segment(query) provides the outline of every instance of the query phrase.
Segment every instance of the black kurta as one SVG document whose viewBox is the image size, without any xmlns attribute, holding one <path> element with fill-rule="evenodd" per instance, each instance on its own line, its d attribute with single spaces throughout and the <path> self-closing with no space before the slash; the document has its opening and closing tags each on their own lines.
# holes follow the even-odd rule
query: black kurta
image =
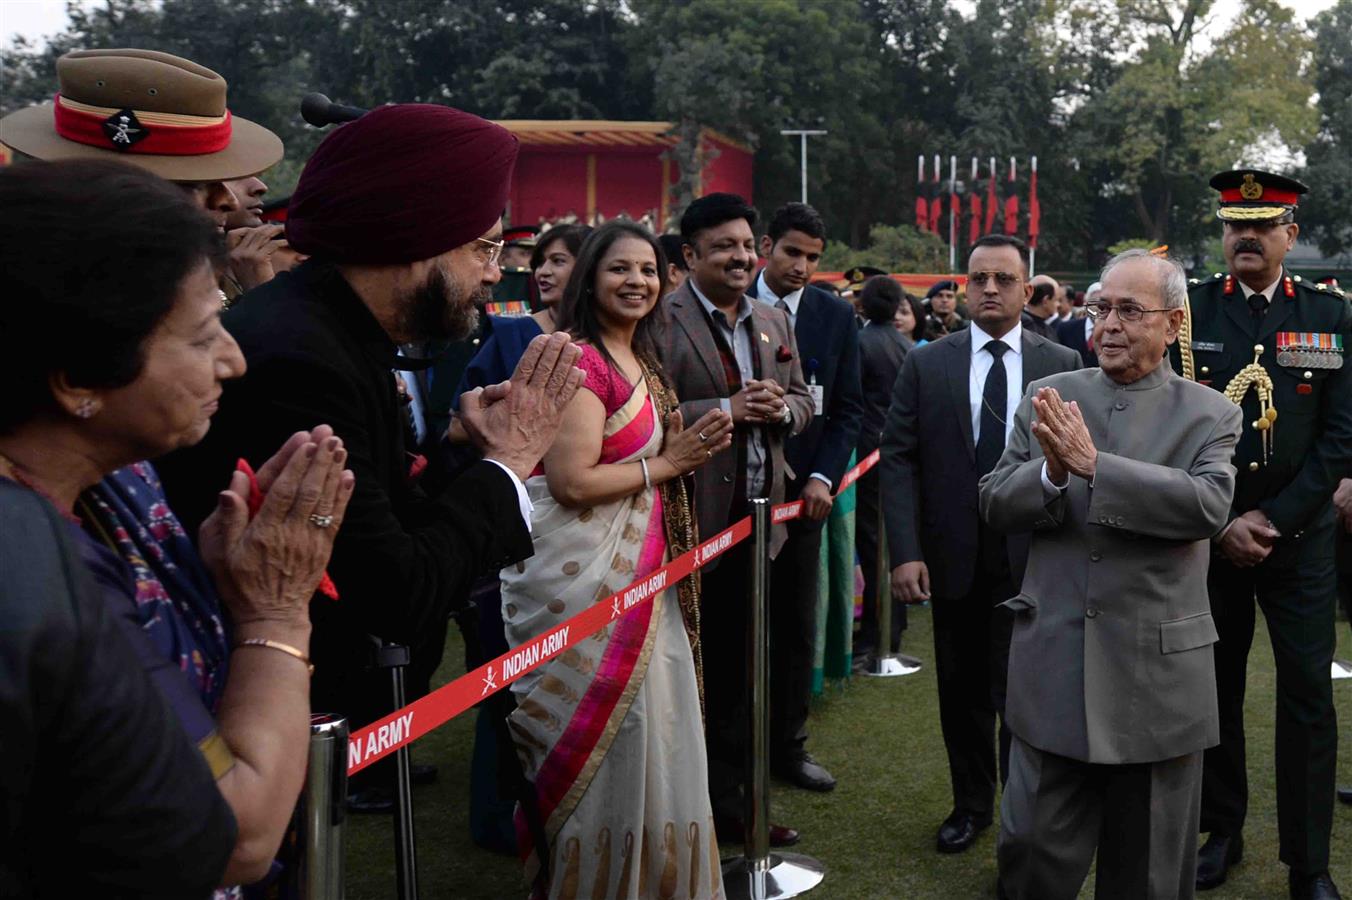
<svg viewBox="0 0 1352 900">
<path fill-rule="evenodd" d="M 314 260 L 246 294 L 224 317 L 225 325 L 240 345 L 249 365 L 244 378 L 228 383 L 211 430 L 202 444 L 161 461 L 160 470 L 173 509 L 193 528 L 209 513 L 239 456 L 259 468 L 294 432 L 328 423 L 343 440 L 357 483 L 328 568 L 341 596 L 337 603 L 317 594 L 311 606 L 316 708 L 347 712 L 348 678 L 366 667 L 372 636 L 440 651 L 448 615 L 466 605 L 474 578 L 529 556 L 533 548 L 511 479 L 495 464 L 483 461 L 470 466 L 437 497 L 408 482 L 409 463 L 392 369 L 398 364 L 395 345 L 334 267 Z"/>
</svg>

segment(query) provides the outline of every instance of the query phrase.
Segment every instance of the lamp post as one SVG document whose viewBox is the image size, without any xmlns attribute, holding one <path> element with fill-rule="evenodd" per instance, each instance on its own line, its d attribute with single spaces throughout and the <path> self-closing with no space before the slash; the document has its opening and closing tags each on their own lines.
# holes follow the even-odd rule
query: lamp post
<svg viewBox="0 0 1352 900">
<path fill-rule="evenodd" d="M 828 134 L 826 130 L 803 130 L 781 130 L 781 134 L 787 136 L 798 135 L 800 139 L 800 164 L 801 186 L 801 200 L 802 204 L 807 204 L 807 137 Z"/>
</svg>

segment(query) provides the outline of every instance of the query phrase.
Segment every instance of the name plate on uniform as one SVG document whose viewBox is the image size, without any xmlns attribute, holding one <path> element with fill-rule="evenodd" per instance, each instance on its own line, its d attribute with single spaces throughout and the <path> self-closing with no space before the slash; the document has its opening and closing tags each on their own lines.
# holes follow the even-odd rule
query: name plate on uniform
<svg viewBox="0 0 1352 900">
<path fill-rule="evenodd" d="M 1325 333 L 1279 332 L 1275 335 L 1277 339 L 1277 361 L 1279 365 L 1291 367 L 1314 369 L 1340 369 L 1343 365 L 1344 344 L 1342 335 Z"/>
<path fill-rule="evenodd" d="M 1224 344 L 1220 342 L 1214 342 L 1193 340 L 1191 343 L 1192 350 L 1211 352 L 1222 352 L 1224 348 Z"/>
</svg>

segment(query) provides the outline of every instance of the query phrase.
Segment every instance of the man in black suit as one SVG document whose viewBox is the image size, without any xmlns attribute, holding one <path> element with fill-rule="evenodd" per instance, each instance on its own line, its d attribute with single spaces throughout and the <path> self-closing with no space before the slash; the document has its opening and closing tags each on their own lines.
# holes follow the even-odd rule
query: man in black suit
<svg viewBox="0 0 1352 900">
<path fill-rule="evenodd" d="M 789 523 L 787 541 L 774 563 L 770 582 L 775 596 L 771 617 L 771 769 L 778 777 L 807 790 L 831 791 L 836 781 L 805 749 L 818 594 L 818 572 L 823 523 L 831 511 L 834 491 L 844 474 L 857 441 L 862 412 L 857 325 L 851 305 L 810 284 L 824 248 L 825 227 L 816 210 L 803 203 L 788 203 L 774 212 L 759 246 L 766 263 L 749 292 L 763 303 L 784 310 L 793 329 L 803 375 L 813 400 L 813 415 L 806 427 L 786 441 L 786 500 L 803 500 L 802 518 Z"/>
<path fill-rule="evenodd" d="M 1098 360 L 1091 341 L 1093 326 L 1093 319 L 1087 316 L 1077 318 L 1073 317 L 1057 323 L 1057 334 L 1059 342 L 1064 346 L 1074 350 L 1080 354 L 1084 367 L 1098 367 Z M 1101 288 L 1100 283 L 1096 282 L 1086 290 L 1085 304 L 1095 301 Z"/>
<path fill-rule="evenodd" d="M 1058 283 L 1048 275 L 1033 276 L 1030 282 L 1032 293 L 1025 307 L 1021 322 L 1024 329 L 1058 344 L 1057 327 L 1059 316 L 1057 309 Z"/>
<path fill-rule="evenodd" d="M 580 352 L 560 334 L 531 346 L 511 382 L 466 395 L 461 412 L 484 458 L 465 469 L 444 491 L 428 493 L 412 474 L 393 369 L 408 372 L 431 362 L 399 356 L 400 345 L 463 338 L 475 321 L 475 300 L 498 280 L 501 220 L 518 141 L 501 127 L 448 107 L 394 104 L 373 111 L 328 136 L 308 162 L 295 192 L 288 220 L 288 240 L 311 259 L 245 295 L 223 318 L 249 363 L 245 377 L 228 383 L 210 433 L 201 444 L 161 461 L 161 475 L 185 524 L 199 522 L 215 502 L 215 492 L 241 456 L 257 465 L 291 433 L 329 422 L 346 447 L 357 483 L 328 568 L 340 596 L 336 602 L 318 595 L 312 606 L 313 708 L 347 715 L 356 727 L 392 711 L 388 676 L 372 672 L 372 636 L 411 647 L 410 683 L 425 683 L 444 643 L 448 616 L 464 608 L 474 579 L 531 555 L 530 504 L 522 483 L 556 435 L 561 412 L 584 377 L 572 364 Z M 353 170 L 372 173 L 368 179 L 351 179 Z"/>
<path fill-rule="evenodd" d="M 1009 610 L 996 606 L 1016 593 L 1028 547 L 1027 535 L 1006 537 L 983 524 L 978 513 L 978 481 L 999 461 L 1019 401 L 1030 381 L 1079 367 L 1078 355 L 1022 328 L 1020 318 L 1029 295 L 1027 248 L 1018 238 L 990 234 L 974 244 L 968 263 L 971 327 L 909 352 L 897 381 L 882 438 L 882 477 L 894 593 L 907 603 L 932 599 L 941 724 L 949 761 L 955 808 L 938 830 L 937 847 L 943 853 L 963 852 L 992 821 L 996 770 L 995 716 L 1002 715 L 1011 623 Z M 1009 738 L 1001 722 L 999 749 L 1000 772 L 1007 772 Z"/>
</svg>

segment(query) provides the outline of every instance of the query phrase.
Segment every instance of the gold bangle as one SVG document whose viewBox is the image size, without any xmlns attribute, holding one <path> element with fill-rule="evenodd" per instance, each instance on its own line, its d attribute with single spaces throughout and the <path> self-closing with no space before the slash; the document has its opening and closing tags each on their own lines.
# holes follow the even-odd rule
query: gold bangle
<svg viewBox="0 0 1352 900">
<path fill-rule="evenodd" d="M 239 641 L 235 649 L 252 646 L 268 648 L 280 651 L 297 659 L 307 666 L 309 675 L 313 675 L 315 667 L 309 658 L 302 651 L 291 645 L 265 638 L 252 638 Z"/>
</svg>

